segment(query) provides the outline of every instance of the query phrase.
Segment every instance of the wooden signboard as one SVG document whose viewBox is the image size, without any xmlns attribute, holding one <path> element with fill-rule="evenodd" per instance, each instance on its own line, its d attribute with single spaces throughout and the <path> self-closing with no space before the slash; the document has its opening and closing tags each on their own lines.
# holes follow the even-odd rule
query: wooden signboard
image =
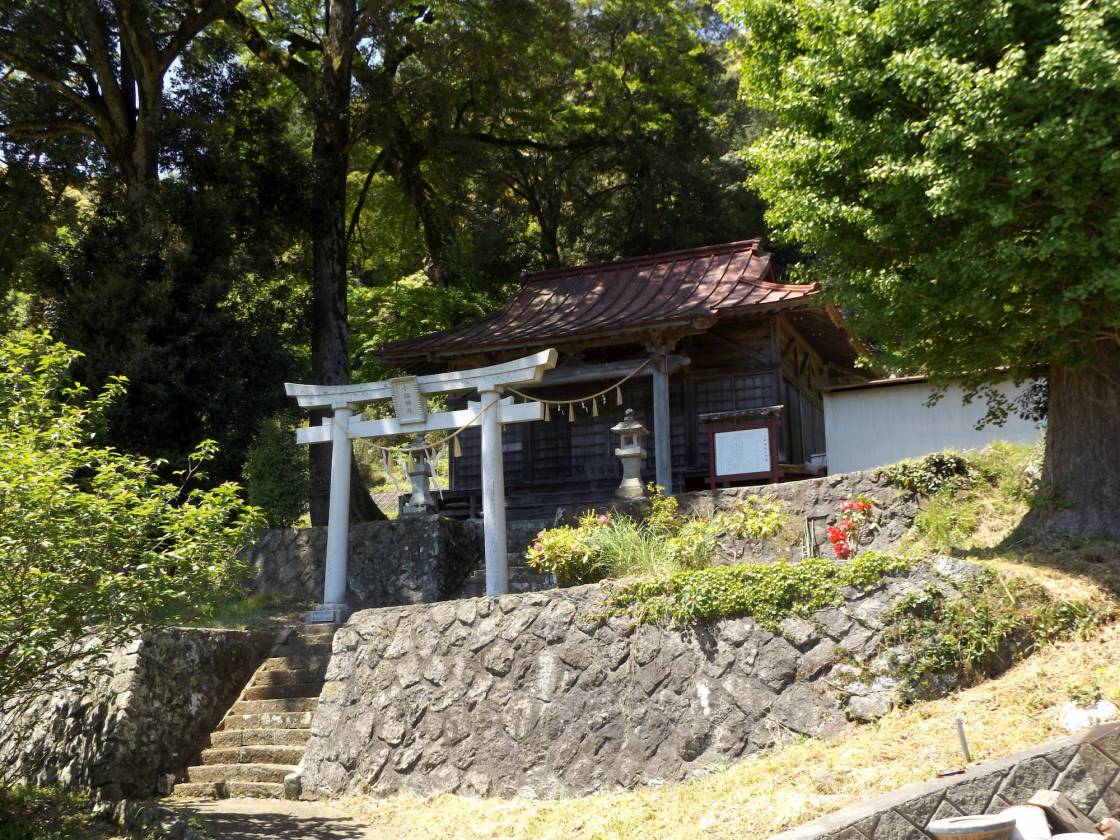
<svg viewBox="0 0 1120 840">
<path fill-rule="evenodd" d="M 700 415 L 707 423 L 710 465 L 708 482 L 711 487 L 726 486 L 735 482 L 763 479 L 775 484 L 782 475 L 778 455 L 778 439 L 781 405 L 764 408 Z"/>
</svg>

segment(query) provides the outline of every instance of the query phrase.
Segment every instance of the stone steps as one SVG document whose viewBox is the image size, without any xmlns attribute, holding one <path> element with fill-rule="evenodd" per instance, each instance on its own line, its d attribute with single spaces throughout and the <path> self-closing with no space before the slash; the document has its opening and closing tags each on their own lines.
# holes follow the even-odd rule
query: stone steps
<svg viewBox="0 0 1120 840">
<path fill-rule="evenodd" d="M 314 668 L 295 668 L 288 670 L 275 670 L 271 669 L 266 671 L 258 670 L 250 682 L 248 687 L 274 686 L 322 682 L 326 671 L 325 667 L 316 667 Z"/>
<path fill-rule="evenodd" d="M 188 768 L 185 781 L 174 786 L 173 795 L 208 798 L 242 797 L 281 798 L 285 796 L 284 778 L 294 771 L 303 757 L 329 660 L 336 625 L 311 625 L 292 629 L 279 638 L 268 659 L 259 667 L 209 739 L 209 746 L 201 751 L 198 763 Z"/>
<path fill-rule="evenodd" d="M 268 684 L 256 686 L 249 685 L 243 692 L 242 697 L 245 701 L 307 698 L 313 696 L 317 697 L 321 691 L 323 684 L 322 679 L 314 682 L 281 684 Z"/>
<path fill-rule="evenodd" d="M 313 712 L 318 705 L 318 695 L 311 697 L 293 697 L 273 699 L 251 700 L 237 700 L 231 709 L 231 713 L 240 715 L 255 714 Z"/>
<path fill-rule="evenodd" d="M 320 669 L 325 672 L 330 657 L 328 653 L 324 655 L 312 654 L 295 654 L 288 656 L 275 656 L 265 660 L 258 669 L 254 678 L 267 673 L 312 669 Z"/>
<path fill-rule="evenodd" d="M 213 747 L 203 750 L 201 754 L 202 765 L 248 765 L 259 764 L 296 765 L 302 757 L 304 750 L 304 745 L 289 746 L 273 745 L 250 745 L 252 746 Z"/>
<path fill-rule="evenodd" d="M 301 641 L 275 648 L 272 653 L 272 657 L 280 657 L 292 659 L 298 662 L 306 661 L 310 657 L 324 657 L 329 659 L 331 652 L 331 644 L 308 644 Z"/>
<path fill-rule="evenodd" d="M 210 734 L 210 746 L 215 748 L 253 746 L 303 746 L 309 741 L 310 730 L 306 728 L 283 729 L 279 728 L 266 728 L 250 729 L 240 729 L 220 730 Z"/>
<path fill-rule="evenodd" d="M 294 770 L 296 764 L 252 764 L 233 763 L 229 764 L 207 764 L 194 766 L 188 769 L 188 781 L 218 783 L 241 782 L 252 783 L 265 782 L 282 784 L 285 776 Z"/>
<path fill-rule="evenodd" d="M 528 565 L 525 555 L 525 550 L 533 541 L 540 530 L 551 525 L 551 521 L 541 520 L 509 523 L 507 541 L 507 562 L 509 574 L 509 592 L 520 593 L 539 591 L 556 587 L 557 583 L 553 575 L 537 572 Z M 485 595 L 485 566 L 484 561 L 468 576 L 461 589 L 461 597 L 479 597 Z"/>
<path fill-rule="evenodd" d="M 175 795 L 187 798 L 203 799 L 246 798 L 280 799 L 285 798 L 285 791 L 283 783 L 243 783 L 239 782 L 223 783 L 211 783 L 180 783 L 175 786 Z"/>
<path fill-rule="evenodd" d="M 263 714 L 243 715 L 227 714 L 218 725 L 218 730 L 223 732 L 232 729 L 311 729 L 311 720 L 315 713 L 311 712 L 282 712 L 274 714 Z"/>
</svg>

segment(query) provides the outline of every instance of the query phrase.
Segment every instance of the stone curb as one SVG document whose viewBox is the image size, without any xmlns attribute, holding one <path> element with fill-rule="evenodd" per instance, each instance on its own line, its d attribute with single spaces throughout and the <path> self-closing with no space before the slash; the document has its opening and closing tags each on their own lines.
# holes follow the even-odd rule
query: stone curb
<svg viewBox="0 0 1120 840">
<path fill-rule="evenodd" d="M 979 765 L 962 775 L 913 784 L 870 801 L 855 805 L 773 836 L 769 840 L 922 840 L 932 837 L 923 830 L 931 819 L 960 815 L 997 812 L 1010 805 L 1022 803 L 1039 788 L 1060 789 L 1079 807 L 1096 820 L 1113 814 L 1120 806 L 1120 722 L 1099 726 L 1084 733 L 1051 741 L 1010 757 Z"/>
</svg>

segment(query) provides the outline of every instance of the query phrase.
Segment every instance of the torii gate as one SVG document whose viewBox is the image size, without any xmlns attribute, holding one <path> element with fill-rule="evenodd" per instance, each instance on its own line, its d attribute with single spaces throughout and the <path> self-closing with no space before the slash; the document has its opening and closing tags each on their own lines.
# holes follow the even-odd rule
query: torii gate
<svg viewBox="0 0 1120 840">
<path fill-rule="evenodd" d="M 485 554 L 486 594 L 492 595 L 508 593 L 508 568 L 501 424 L 542 420 L 544 410 L 539 402 L 516 404 L 500 397 L 503 387 L 536 384 L 556 363 L 557 351 L 552 348 L 523 358 L 483 368 L 368 383 L 326 386 L 285 383 L 286 393 L 307 409 L 332 409 L 333 415 L 317 426 L 297 429 L 297 444 L 332 443 L 332 456 L 323 612 L 330 612 L 329 620 L 337 620 L 345 610 L 349 517 L 351 442 L 353 438 L 378 437 L 481 426 L 481 459 Z M 427 396 L 478 390 L 480 402 L 468 404 L 468 409 L 428 414 Z M 357 405 L 392 399 L 397 417 L 379 420 L 365 420 L 354 416 Z"/>
</svg>

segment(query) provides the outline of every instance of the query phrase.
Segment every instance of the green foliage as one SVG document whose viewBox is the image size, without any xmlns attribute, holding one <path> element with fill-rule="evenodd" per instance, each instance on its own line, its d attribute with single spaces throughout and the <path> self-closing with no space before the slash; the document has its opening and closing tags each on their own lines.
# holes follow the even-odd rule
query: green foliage
<svg viewBox="0 0 1120 840">
<path fill-rule="evenodd" d="M 1102 683 L 1103 668 L 1097 668 L 1092 676 L 1084 676 L 1079 681 L 1067 683 L 1066 687 L 1067 693 L 1071 701 L 1081 708 L 1086 709 L 1094 706 L 1103 699 L 1104 693 Z"/>
<path fill-rule="evenodd" d="M 0 840 L 87 840 L 93 837 L 106 836 L 101 832 L 91 833 L 89 825 L 92 819 L 89 813 L 89 804 L 83 797 L 60 788 L 35 788 L 23 786 L 5 787 L 0 786 Z"/>
<path fill-rule="evenodd" d="M 920 533 L 932 547 L 943 550 L 959 545 L 976 531 L 980 520 L 978 508 L 971 501 L 948 493 L 942 492 L 931 498 L 928 504 L 915 518 L 915 525 Z"/>
<path fill-rule="evenodd" d="M 308 465 L 307 448 L 297 444 L 295 438 L 295 423 L 286 414 L 277 414 L 263 420 L 253 441 L 247 452 L 243 475 L 249 503 L 261 509 L 269 527 L 277 528 L 291 526 L 301 517 L 307 507 Z"/>
<path fill-rule="evenodd" d="M 199 490 L 200 469 L 214 454 L 213 442 L 204 441 L 192 455 L 187 469 L 178 473 L 179 487 L 160 481 L 153 462 L 124 454 L 100 443 L 107 408 L 124 393 L 124 380 L 115 379 L 96 397 L 70 380 L 68 371 L 78 354 L 42 335 L 18 331 L 0 338 L 0 698 L 11 699 L 25 692 L 41 691 L 74 679 L 71 664 L 91 661 L 152 623 L 156 614 L 175 605 L 194 606 L 236 592 L 247 570 L 234 557 L 261 518 L 255 509 L 244 506 L 233 483 Z"/>
<path fill-rule="evenodd" d="M 927 548 L 942 552 L 966 546 L 983 522 L 1014 524 L 1022 517 L 1024 504 L 1034 504 L 1038 498 L 1038 476 L 1040 472 L 1041 444 L 1027 445 L 997 442 L 979 451 L 935 453 L 913 461 L 904 461 L 882 469 L 889 482 L 927 497 L 915 519 L 915 524 Z"/>
<path fill-rule="evenodd" d="M 932 584 L 899 600 L 892 613 L 888 640 L 908 647 L 906 661 L 897 663 L 903 690 L 916 699 L 923 696 L 940 681 L 951 675 L 956 685 L 964 686 L 1003 670 L 1047 642 L 1090 631 L 1097 623 L 1111 618 L 1110 607 L 1099 607 L 1080 600 L 1067 601 L 1055 599 L 1040 585 L 1015 577 L 1006 579 L 990 571 L 957 585 L 961 595 L 950 598 L 944 587 Z"/>
<path fill-rule="evenodd" d="M 901 369 L 923 369 L 938 381 L 959 376 L 975 390 L 987 379 L 1010 375 L 1028 378 L 1042 365 L 1077 363 L 1096 339 L 1114 335 L 1120 316 L 1120 125 L 1114 115 L 1120 87 L 1120 6 L 1101 0 L 868 0 L 851 4 L 810 0 L 725 0 L 723 7 L 744 27 L 743 90 L 751 104 L 772 114 L 774 128 L 751 145 L 748 158 L 758 170 L 754 183 L 768 202 L 767 218 L 780 232 L 818 255 L 802 274 L 824 279 L 827 292 L 848 309 L 857 332 L 876 340 L 883 362 Z"/>
<path fill-rule="evenodd" d="M 735 539 L 743 541 L 755 541 L 776 537 L 787 524 L 788 518 L 777 501 L 762 495 L 749 495 L 737 501 L 732 512 L 722 515 L 721 521 L 727 533 Z"/>
<path fill-rule="evenodd" d="M 880 469 L 888 484 L 912 491 L 922 496 L 931 497 L 943 490 L 951 492 L 971 486 L 977 475 L 977 469 L 967 456 L 951 451 L 928 454 L 918 459 L 901 461 Z"/>
<path fill-rule="evenodd" d="M 842 599 L 841 589 L 845 586 L 873 587 L 886 575 L 906 568 L 906 562 L 875 552 L 867 552 L 846 563 L 820 558 L 809 558 L 796 563 L 784 560 L 768 563 L 721 566 L 682 572 L 649 580 L 621 584 L 611 592 L 607 603 L 611 614 L 629 616 L 639 623 L 689 625 L 748 614 L 767 629 L 776 630 L 783 619 L 793 616 L 808 617 L 818 610 L 837 603 Z"/>
<path fill-rule="evenodd" d="M 730 513 L 719 512 L 710 517 L 684 517 L 679 514 L 677 498 L 662 493 L 659 486 L 650 485 L 649 508 L 641 522 L 621 513 L 599 514 L 588 511 L 581 516 L 576 527 L 566 526 L 542 531 L 527 552 L 528 563 L 538 570 L 554 574 L 561 583 L 588 583 L 608 578 L 664 575 L 680 570 L 701 568 L 710 564 L 721 547 L 721 539 L 728 536 L 740 541 L 752 541 L 776 535 L 787 522 L 778 502 L 753 495 L 738 502 Z"/>
<path fill-rule="evenodd" d="M 486 315 L 501 306 L 501 297 L 494 297 L 463 283 L 451 288 L 440 288 L 431 283 L 423 273 L 417 273 L 383 285 L 353 288 L 350 293 L 351 356 L 354 360 L 354 377 L 356 381 L 370 381 L 383 378 L 396 372 L 377 363 L 372 356 L 378 349 L 388 343 L 428 332 L 436 331 Z"/>
</svg>

